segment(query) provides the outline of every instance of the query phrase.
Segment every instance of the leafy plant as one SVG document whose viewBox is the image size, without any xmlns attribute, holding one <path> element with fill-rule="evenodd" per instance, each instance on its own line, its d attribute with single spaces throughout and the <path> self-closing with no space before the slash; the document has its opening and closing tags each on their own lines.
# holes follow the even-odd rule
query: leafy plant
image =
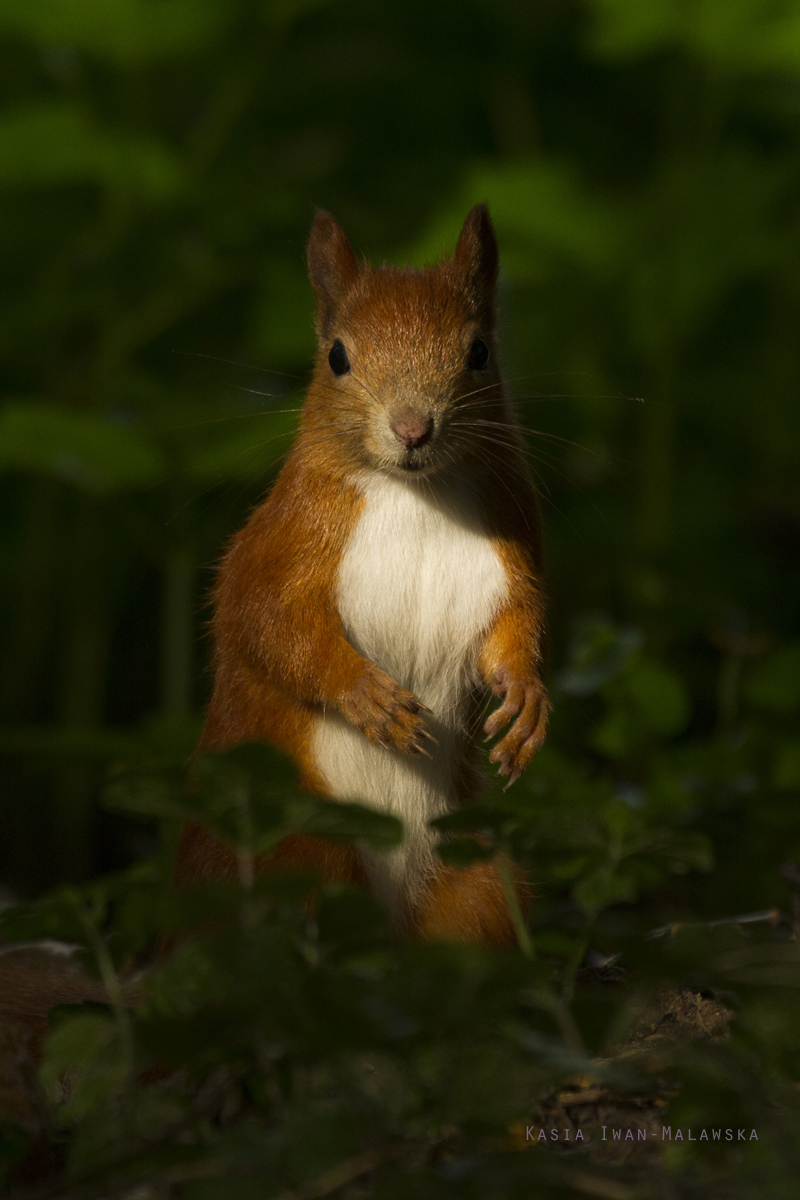
<svg viewBox="0 0 800 1200">
<path fill-rule="evenodd" d="M 7 1185 L 22 1189 L 37 1163 L 58 1194 L 236 1196 L 794 1195 L 796 1191 L 798 861 L 798 377 L 798 2 L 596 0 L 384 6 L 304 0 L 73 0 L 66 6 L 31 0 L 0 11 L 0 250 L 4 271 L 0 421 L 2 613 L 0 866 L 6 943 L 61 938 L 105 989 L 108 1005 L 56 1013 L 39 1075 L 0 1025 L 1 1166 Z M 549 744 L 509 793 L 489 782 L 475 807 L 438 823 L 447 862 L 494 859 L 514 900 L 514 871 L 527 875 L 532 895 L 515 913 L 517 951 L 399 943 L 370 897 L 256 870 L 256 858 L 294 828 L 390 846 L 399 827 L 367 810 L 327 806 L 297 792 L 290 767 L 261 746 L 189 765 L 208 684 L 204 600 L 220 547 L 271 482 L 295 430 L 315 335 L 302 251 L 314 205 L 331 209 L 371 259 L 420 263 L 450 251 L 468 206 L 487 199 L 502 243 L 500 348 L 545 509 L 555 712 Z M 176 837 L 184 818 L 201 819 L 234 850 L 237 879 L 177 893 L 167 885 Z M 748 1143 L 649 1140 L 635 1156 L 597 1131 L 617 1126 L 748 1128 Z M 157 958 L 163 934 L 180 944 L 171 958 Z M 563 1139 L 584 1122 L 592 1147 Z"/>
</svg>

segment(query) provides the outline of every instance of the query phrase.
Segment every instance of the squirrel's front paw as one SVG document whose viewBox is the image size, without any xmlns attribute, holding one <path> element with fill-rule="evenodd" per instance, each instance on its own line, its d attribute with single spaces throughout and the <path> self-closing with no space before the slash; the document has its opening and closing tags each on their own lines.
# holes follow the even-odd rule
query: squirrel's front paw
<svg viewBox="0 0 800 1200">
<path fill-rule="evenodd" d="M 491 762 L 499 765 L 499 774 L 508 778 L 507 788 L 519 778 L 545 740 L 549 715 L 552 705 L 540 680 L 535 676 L 523 679 L 512 678 L 510 673 L 504 669 L 496 673 L 492 685 L 493 691 L 504 699 L 502 705 L 490 715 L 484 726 L 488 739 L 493 737 L 515 717 L 516 718 L 510 730 L 492 750 L 489 756 Z"/>
<path fill-rule="evenodd" d="M 390 676 L 375 667 L 364 673 L 340 704 L 341 711 L 345 718 L 371 741 L 387 749 L 394 748 L 402 752 L 430 756 L 425 742 L 435 743 L 435 739 L 428 729 L 422 714 L 430 711 L 415 695 L 399 686 Z"/>
</svg>

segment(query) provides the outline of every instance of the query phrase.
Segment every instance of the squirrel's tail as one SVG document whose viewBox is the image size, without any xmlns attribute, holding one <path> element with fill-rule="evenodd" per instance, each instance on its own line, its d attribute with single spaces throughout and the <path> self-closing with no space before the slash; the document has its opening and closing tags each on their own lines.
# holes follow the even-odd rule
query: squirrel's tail
<svg viewBox="0 0 800 1200">
<path fill-rule="evenodd" d="M 87 976 L 74 956 L 75 947 L 64 943 L 44 941 L 0 946 L 0 1023 L 13 1027 L 21 1034 L 27 1034 L 30 1039 L 30 1049 L 34 1058 L 38 1057 L 42 1042 L 49 1029 L 48 1014 L 52 1007 L 62 1004 L 79 1004 L 86 1001 L 109 1002 L 103 984 Z"/>
</svg>

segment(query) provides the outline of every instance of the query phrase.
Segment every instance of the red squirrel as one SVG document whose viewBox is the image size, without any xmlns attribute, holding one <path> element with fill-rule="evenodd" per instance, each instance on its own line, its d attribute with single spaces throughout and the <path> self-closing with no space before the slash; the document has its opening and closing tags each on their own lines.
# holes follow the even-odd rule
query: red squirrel
<svg viewBox="0 0 800 1200">
<path fill-rule="evenodd" d="M 490 738 L 507 729 L 488 756 L 511 784 L 520 776 L 545 738 L 550 703 L 539 676 L 544 617 L 539 511 L 516 417 L 503 387 L 494 335 L 498 246 L 487 208 L 479 204 L 467 215 L 453 257 L 421 270 L 360 263 L 339 223 L 326 211 L 316 213 L 308 246 L 308 271 L 316 298 L 317 360 L 296 442 L 271 492 L 231 542 L 219 569 L 214 592 L 215 683 L 199 748 L 208 750 L 260 739 L 289 752 L 299 768 L 301 787 L 331 800 L 356 801 L 403 818 L 406 838 L 395 851 L 380 854 L 295 833 L 258 866 L 313 868 L 325 879 L 368 885 L 388 906 L 398 927 L 421 936 L 505 943 L 514 935 L 499 875 L 489 862 L 456 871 L 441 864 L 428 823 L 472 799 L 479 787 L 475 736 L 490 691 L 502 701 L 482 727 Z M 174 875 L 177 884 L 236 874 L 235 857 L 201 827 L 190 823 L 183 832 Z"/>
</svg>

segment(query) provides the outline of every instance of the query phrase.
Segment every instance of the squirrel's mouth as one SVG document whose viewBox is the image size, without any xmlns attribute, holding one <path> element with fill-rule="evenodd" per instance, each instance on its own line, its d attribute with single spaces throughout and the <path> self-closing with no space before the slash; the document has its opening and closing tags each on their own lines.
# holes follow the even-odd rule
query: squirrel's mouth
<svg viewBox="0 0 800 1200">
<path fill-rule="evenodd" d="M 422 475 L 429 474 L 437 468 L 437 458 L 427 446 L 423 448 L 407 450 L 396 464 L 403 474 L 414 475 Z"/>
</svg>

